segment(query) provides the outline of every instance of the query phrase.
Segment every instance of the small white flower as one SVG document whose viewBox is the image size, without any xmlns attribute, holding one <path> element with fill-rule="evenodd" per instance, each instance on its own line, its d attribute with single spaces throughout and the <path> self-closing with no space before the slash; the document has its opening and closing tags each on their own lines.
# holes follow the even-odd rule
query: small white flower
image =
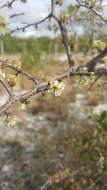
<svg viewBox="0 0 107 190">
<path fill-rule="evenodd" d="M 0 62 L 0 77 L 5 78 L 5 73 L 4 73 L 2 64 Z"/>
<path fill-rule="evenodd" d="M 9 21 L 9 17 L 6 15 L 2 15 L 4 14 L 0 15 L 0 34 L 5 34 L 9 31 L 7 25 L 8 27 Z"/>
<path fill-rule="evenodd" d="M 8 126 L 8 127 L 12 127 L 16 125 L 18 121 L 17 117 L 13 116 L 10 116 L 5 120 Z"/>
<path fill-rule="evenodd" d="M 101 40 L 95 40 L 93 43 L 94 47 L 99 50 L 102 50 L 107 46 L 106 42 L 102 42 Z"/>
<path fill-rule="evenodd" d="M 5 73 L 1 71 L 0 72 L 0 77 L 5 78 Z"/>
<path fill-rule="evenodd" d="M 22 110 L 26 110 L 26 104 L 22 103 L 21 104 L 21 108 Z"/>
<path fill-rule="evenodd" d="M 65 86 L 64 83 L 57 80 L 54 80 L 50 82 L 50 87 L 49 92 L 55 95 L 56 96 L 60 96 L 61 95 L 63 90 L 64 90 Z"/>
<path fill-rule="evenodd" d="M 104 157 L 100 152 L 100 156 L 99 161 L 101 169 L 105 168 L 104 167 L 104 161 L 105 161 Z"/>
</svg>

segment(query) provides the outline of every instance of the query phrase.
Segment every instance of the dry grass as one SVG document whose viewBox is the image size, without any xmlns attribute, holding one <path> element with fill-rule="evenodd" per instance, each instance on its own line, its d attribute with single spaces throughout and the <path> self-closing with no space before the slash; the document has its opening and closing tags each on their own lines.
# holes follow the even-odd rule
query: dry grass
<svg viewBox="0 0 107 190">
<path fill-rule="evenodd" d="M 0 164 L 1 174 L 0 181 L 1 181 L 0 188 L 3 189 L 1 186 L 7 178 L 8 185 L 7 190 L 31 190 L 39 189 L 46 181 L 47 177 L 57 176 L 60 183 L 54 184 L 47 189 L 56 190 L 73 190 L 71 189 L 80 190 L 88 190 L 90 186 L 92 190 L 99 190 L 106 184 L 107 174 L 104 170 L 98 170 L 99 153 L 96 150 L 103 152 L 106 160 L 106 145 L 103 149 L 103 142 L 105 133 L 100 136 L 95 138 L 93 135 L 93 131 L 96 126 L 95 123 L 89 122 L 88 118 L 84 119 L 78 118 L 78 114 L 80 114 L 84 106 L 84 114 L 87 114 L 87 109 L 105 101 L 105 89 L 96 83 L 91 87 L 82 87 L 76 83 L 76 78 L 74 78 L 65 80 L 66 87 L 64 92 L 60 97 L 56 97 L 48 93 L 43 94 L 39 94 L 33 98 L 27 110 L 23 111 L 19 107 L 13 109 L 22 121 L 14 128 L 6 129 L 5 135 L 0 137 L 0 148 L 1 152 L 0 157 Z M 39 77 L 43 80 L 49 80 L 50 77 L 60 73 L 67 69 L 67 63 L 54 60 L 49 56 L 44 62 L 40 62 L 36 68 L 31 68 L 31 70 L 25 69 L 34 75 Z M 68 168 L 72 172 L 81 169 L 79 168 L 84 167 L 83 171 L 79 172 L 77 178 L 73 179 L 60 180 L 60 176 L 65 175 L 64 172 Z M 81 105 L 79 108 L 78 106 L 75 114 L 75 103 L 77 94 L 84 94 L 83 98 L 87 100 L 85 105 Z M 22 89 L 30 87 L 30 82 L 24 78 L 21 82 Z M 79 53 L 76 59 L 82 63 L 84 65 L 89 58 L 83 57 Z M 10 132 L 10 139 L 4 136 Z M 11 136 L 11 132 L 15 132 L 15 136 Z M 4 135 L 4 127 L 2 127 L 3 133 Z M 34 120 L 32 124 L 32 116 Z M 7 166 L 8 171 L 5 172 Z M 102 81 L 98 82 L 102 84 Z M 106 188 L 101 189 L 106 190 Z"/>
</svg>

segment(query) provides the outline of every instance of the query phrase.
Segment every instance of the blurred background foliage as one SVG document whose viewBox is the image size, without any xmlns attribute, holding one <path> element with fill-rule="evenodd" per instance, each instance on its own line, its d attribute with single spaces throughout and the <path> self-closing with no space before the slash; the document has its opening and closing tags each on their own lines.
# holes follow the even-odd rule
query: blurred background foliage
<svg viewBox="0 0 107 190">
<path fill-rule="evenodd" d="M 45 37 L 46 36 L 37 38 L 33 37 L 25 38 L 20 38 L 13 36 L 9 37 L 3 38 L 1 36 L 0 41 L 0 52 L 2 53 L 9 54 L 13 54 L 20 53 L 21 55 L 21 57 L 22 63 L 28 67 L 29 66 L 34 66 L 34 65 L 39 63 L 41 57 L 44 57 L 50 54 L 64 54 L 64 49 L 63 44 L 60 38 L 60 37 L 53 38 Z M 88 33 L 87 32 L 83 34 L 85 35 L 80 36 L 76 36 L 74 35 L 70 37 L 69 36 L 69 41 L 71 48 L 71 49 L 74 53 L 77 52 L 82 52 L 84 53 L 89 51 L 92 50 L 93 46 L 92 41 L 90 41 L 90 37 Z M 106 42 L 107 40 L 107 36 L 106 34 L 101 36 L 101 34 L 100 33 L 100 38 L 104 38 L 102 40 Z M 98 38 L 99 40 L 99 37 Z"/>
</svg>

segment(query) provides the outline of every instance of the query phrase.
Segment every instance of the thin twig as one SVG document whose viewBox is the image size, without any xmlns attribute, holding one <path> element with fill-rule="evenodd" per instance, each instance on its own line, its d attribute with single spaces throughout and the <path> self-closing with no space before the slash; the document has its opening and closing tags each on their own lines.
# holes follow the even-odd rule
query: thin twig
<svg viewBox="0 0 107 190">
<path fill-rule="evenodd" d="M 67 38 L 67 33 L 66 29 L 58 18 L 54 15 L 51 16 L 56 20 L 56 21 L 59 27 L 61 33 L 62 39 L 65 49 L 66 55 L 67 53 L 68 62 L 70 67 L 73 66 L 74 66 L 74 61 L 71 53 L 71 49 L 69 45 L 68 36 Z"/>
<path fill-rule="evenodd" d="M 21 16 L 26 14 L 24 13 L 19 13 L 15 14 L 10 15 L 9 19 L 10 17 L 10 19 L 16 17 Z"/>
<path fill-rule="evenodd" d="M 19 76 L 17 75 L 21 74 L 25 76 L 30 80 L 34 82 L 34 83 L 36 86 L 39 82 L 39 80 L 28 73 L 22 70 L 18 70 L 15 66 L 11 65 L 5 63 L 5 61 L 0 60 L 0 63 L 2 63 L 2 66 L 5 68 L 9 68 L 15 71 L 17 73 L 14 75 Z"/>
<path fill-rule="evenodd" d="M 17 28 L 10 31 L 9 33 L 11 33 L 11 34 L 18 31 L 24 31 L 28 28 L 34 26 L 37 28 L 38 26 L 39 25 L 43 23 L 47 20 L 50 19 L 51 15 L 50 13 L 48 16 L 47 16 L 41 20 L 30 24 L 26 24 L 26 25 L 21 27 L 17 27 Z"/>
<path fill-rule="evenodd" d="M 78 3 L 79 7 L 83 7 L 89 9 L 90 10 L 97 16 L 104 22 L 107 22 L 107 19 L 104 19 L 103 16 L 96 11 L 93 6 L 90 6 L 86 4 L 83 4 L 78 0 L 75 1 Z"/>
<path fill-rule="evenodd" d="M 4 81 L 0 76 L 0 82 L 4 87 L 5 88 L 9 95 L 10 96 L 12 97 L 13 95 L 12 89 L 11 89 L 6 81 Z"/>
<path fill-rule="evenodd" d="M 95 57 L 85 65 L 88 69 L 88 71 L 92 71 L 98 62 L 99 61 L 107 55 L 107 47 L 105 47 L 103 51 L 102 51 Z"/>
<path fill-rule="evenodd" d="M 12 4 L 17 1 L 19 0 L 10 0 L 12 1 L 8 1 L 0 7 L 0 9 L 2 9 L 6 7 L 12 7 Z"/>
<path fill-rule="evenodd" d="M 13 96 L 15 97 L 11 99 L 11 101 L 8 100 L 5 104 L 0 107 L 0 111 L 1 113 L 6 111 L 7 109 L 11 107 L 11 105 L 17 103 L 15 102 L 20 102 L 28 99 L 32 96 L 41 92 L 43 92 L 49 89 L 50 84 L 48 83 L 50 82 L 42 82 L 40 83 L 35 87 L 20 95 Z M 69 77 L 78 76 L 88 76 L 92 75 L 92 72 L 66 72 L 51 79 L 52 81 L 55 80 L 61 80 Z M 103 75 L 107 75 L 107 70 L 103 70 L 105 71 L 98 71 L 94 72 L 94 74 L 99 76 Z"/>
</svg>

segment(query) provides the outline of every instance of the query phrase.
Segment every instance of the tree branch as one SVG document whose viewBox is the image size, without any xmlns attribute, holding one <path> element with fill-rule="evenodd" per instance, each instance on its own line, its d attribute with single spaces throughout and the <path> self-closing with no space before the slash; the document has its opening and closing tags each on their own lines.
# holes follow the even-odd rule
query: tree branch
<svg viewBox="0 0 107 190">
<path fill-rule="evenodd" d="M 107 22 L 107 19 L 104 19 L 101 14 L 98 13 L 93 7 L 94 6 L 88 6 L 90 5 L 80 3 L 80 1 L 78 0 L 75 1 L 77 2 L 79 7 L 83 7 L 89 9 L 90 10 L 97 16 L 104 22 Z"/>
<path fill-rule="evenodd" d="M 37 27 L 38 25 L 43 23 L 47 20 L 50 19 L 51 15 L 50 13 L 49 15 L 48 15 L 44 18 L 42 20 L 29 24 L 24 25 L 26 26 L 21 27 L 17 27 L 17 28 L 10 31 L 11 34 L 18 31 L 24 31 L 28 28 L 33 26 Z"/>
<path fill-rule="evenodd" d="M 23 101 L 28 99 L 36 94 L 41 93 L 39 92 L 44 92 L 48 90 L 50 86 L 50 83 L 48 82 L 42 82 L 40 83 L 35 87 L 22 94 L 16 95 L 14 95 L 11 99 L 7 100 L 7 102 L 3 105 L 0 107 L 0 112 L 2 113 L 4 112 L 11 107 L 11 105 L 16 103 L 17 102 L 23 102 Z M 50 81 L 53 80 L 51 81 L 56 80 L 61 80 L 69 77 L 78 76 L 89 76 L 93 75 L 93 74 L 98 76 L 107 75 L 107 70 L 103 70 L 105 71 L 95 71 L 94 73 L 90 72 L 70 72 L 72 71 L 66 72 L 51 79 Z"/>
<path fill-rule="evenodd" d="M 6 7 L 12 7 L 12 4 L 17 1 L 19 0 L 10 0 L 12 1 L 8 1 L 0 7 L 0 9 L 2 9 Z"/>
<path fill-rule="evenodd" d="M 100 62 L 100 59 L 104 58 L 107 54 L 107 47 L 105 47 L 105 49 L 98 55 L 90 61 L 85 65 L 88 69 L 88 71 L 92 71 L 98 62 L 99 60 Z"/>
<path fill-rule="evenodd" d="M 15 66 L 11 65 L 5 63 L 5 61 L 0 60 L 0 63 L 2 63 L 2 66 L 5 68 L 9 68 L 15 71 L 17 73 L 14 75 L 19 76 L 17 75 L 21 74 L 25 76 L 30 80 L 33 82 L 35 83 L 33 84 L 37 85 L 39 82 L 39 80 L 28 73 L 22 70 L 18 70 Z"/>
<path fill-rule="evenodd" d="M 25 76 L 35 84 L 35 85 L 32 89 L 28 90 L 25 92 L 17 95 L 13 94 L 13 93 L 7 82 L 4 81 L 4 79 L 0 79 L 0 82 L 4 87 L 7 91 L 10 97 L 6 102 L 5 104 L 0 107 L 0 112 L 3 113 L 9 108 L 11 107 L 11 105 L 16 103 L 17 102 L 21 102 L 28 99 L 38 93 L 46 91 L 50 88 L 50 83 L 48 82 L 42 82 L 40 81 L 36 78 L 29 74 L 24 71 L 17 69 L 15 66 L 7 64 L 6 62 L 2 61 L 1 62 L 3 67 L 5 68 L 9 68 L 15 71 L 16 72 L 15 74 L 17 77 L 20 73 L 21 74 Z M 53 18 L 57 23 L 59 27 L 61 34 L 65 50 L 68 59 L 68 63 L 71 69 L 71 66 L 74 66 L 74 63 L 70 47 L 66 29 L 65 25 L 61 22 L 61 20 L 54 15 L 54 7 L 55 3 L 54 0 L 51 0 L 51 11 L 46 17 L 39 21 L 29 24 L 26 25 L 22 27 L 19 27 L 11 31 L 11 33 L 13 33 L 20 30 L 25 31 L 28 27 L 35 26 L 37 27 L 38 25 L 43 23 L 47 20 Z M 75 71 L 74 71 L 70 69 L 69 71 L 59 75 L 51 79 L 52 81 L 55 80 L 61 80 L 69 77 L 78 76 L 89 76 L 93 74 L 91 71 L 93 71 L 94 68 L 98 61 L 102 58 L 107 54 L 107 46 L 102 52 L 85 65 L 88 69 L 88 71 L 86 72 L 82 72 L 78 71 L 78 69 Z M 94 71 L 94 75 L 102 76 L 103 75 L 107 75 L 107 71 L 105 70 L 101 71 Z M 9 17 L 12 18 L 15 16 L 19 16 L 21 14 L 14 14 Z M 18 0 L 13 0 L 9 2 L 10 4 L 11 5 Z M 88 8 L 91 9 L 93 12 L 93 7 L 87 7 L 89 5 L 85 5 L 87 9 Z M 80 0 L 76 0 L 79 4 L 79 6 L 82 6 L 79 1 Z M 6 6 L 7 6 L 7 4 L 3 5 Z M 22 14 L 24 13 L 20 13 Z"/>
<path fill-rule="evenodd" d="M 56 21 L 59 27 L 61 34 L 64 46 L 65 50 L 68 60 L 69 66 L 71 66 L 69 67 L 74 66 L 74 61 L 72 56 L 71 49 L 69 45 L 68 36 L 67 38 L 67 33 L 66 29 L 58 18 L 54 15 L 51 16 L 56 20 Z"/>
<path fill-rule="evenodd" d="M 5 88 L 9 95 L 10 96 L 12 97 L 13 95 L 12 89 L 11 89 L 6 81 L 4 81 L 0 76 L 0 82 L 4 87 Z"/>
<path fill-rule="evenodd" d="M 10 19 L 16 17 L 21 16 L 26 14 L 24 13 L 19 13 L 15 14 L 10 15 L 9 19 L 10 17 Z"/>
</svg>

